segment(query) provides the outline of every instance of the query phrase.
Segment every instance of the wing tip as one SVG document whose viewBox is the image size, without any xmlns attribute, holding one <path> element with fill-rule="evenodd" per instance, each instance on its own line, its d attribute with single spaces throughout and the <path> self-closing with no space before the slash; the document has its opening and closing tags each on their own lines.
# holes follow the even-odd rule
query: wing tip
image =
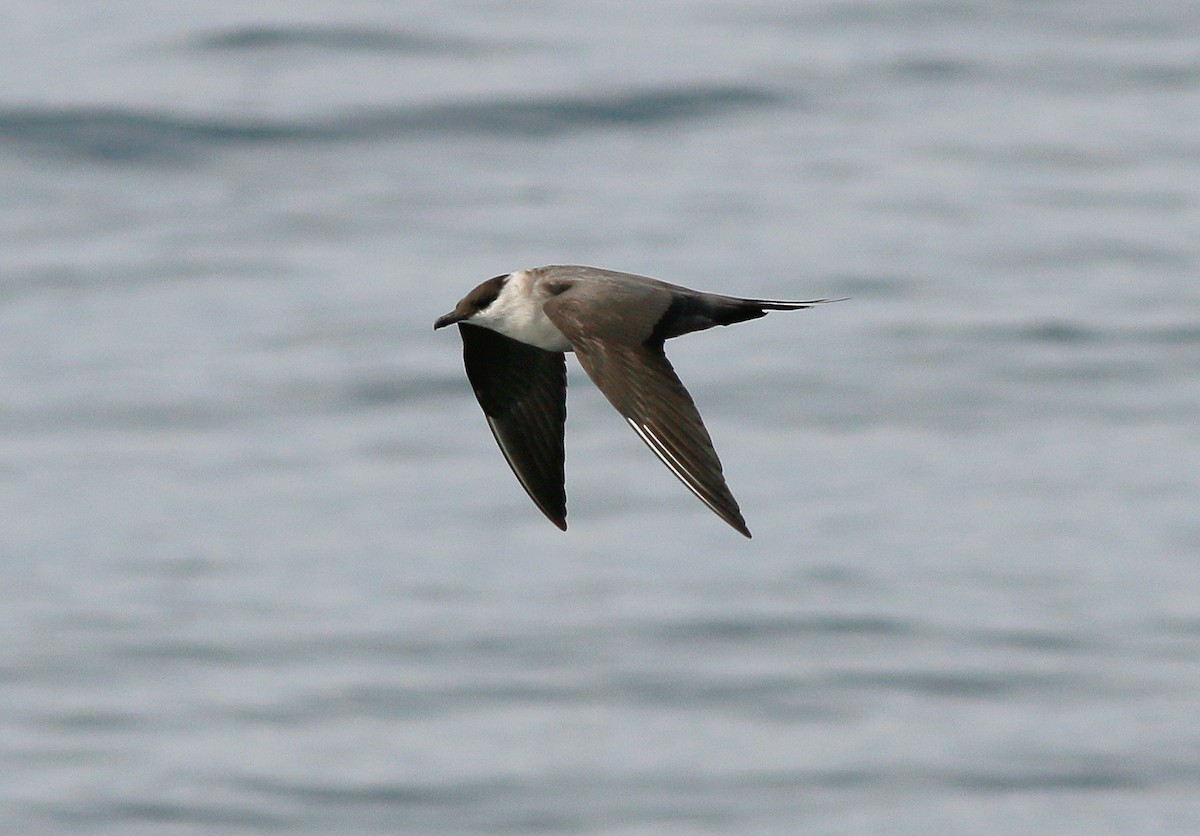
<svg viewBox="0 0 1200 836">
<path fill-rule="evenodd" d="M 709 506 L 720 518 L 736 531 L 748 539 L 752 539 L 752 535 L 738 508 L 717 510 L 719 509 Z"/>
<path fill-rule="evenodd" d="M 563 500 L 552 505 L 546 503 L 526 487 L 527 492 L 540 512 L 553 524 L 560 530 L 565 532 L 567 528 L 567 512 L 564 495 Z"/>
<path fill-rule="evenodd" d="M 526 491 L 540 512 L 561 531 L 567 531 L 567 514 L 565 503 L 551 507 L 546 504 L 526 486 Z"/>
<path fill-rule="evenodd" d="M 725 482 L 718 460 L 716 464 L 716 483 L 705 484 L 703 480 L 685 468 L 668 446 L 664 444 L 649 425 L 640 424 L 629 416 L 624 416 L 627 423 L 663 464 L 707 507 L 731 527 L 748 539 L 752 539 L 752 535 L 747 526 L 736 501 Z M 714 458 L 717 454 L 712 450 Z"/>
</svg>

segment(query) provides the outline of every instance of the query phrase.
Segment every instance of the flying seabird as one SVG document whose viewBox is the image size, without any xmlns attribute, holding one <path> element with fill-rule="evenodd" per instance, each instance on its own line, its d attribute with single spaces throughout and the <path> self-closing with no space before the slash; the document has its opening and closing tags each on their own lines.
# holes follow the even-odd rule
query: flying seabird
<svg viewBox="0 0 1200 836">
<path fill-rule="evenodd" d="M 543 514 L 561 530 L 567 530 L 564 464 L 564 432 L 566 408 L 566 370 L 564 353 L 573 351 L 590 378 L 643 441 L 685 486 L 735 530 L 750 538 L 750 532 L 723 475 L 721 463 L 693 401 L 664 354 L 664 341 L 687 333 L 762 317 L 769 311 L 803 309 L 838 299 L 795 301 L 749 299 L 703 292 L 638 275 L 577 265 L 555 265 L 511 272 L 482 282 L 434 324 L 435 330 L 457 322 L 462 337 L 465 370 L 495 439 L 518 480 Z"/>
</svg>

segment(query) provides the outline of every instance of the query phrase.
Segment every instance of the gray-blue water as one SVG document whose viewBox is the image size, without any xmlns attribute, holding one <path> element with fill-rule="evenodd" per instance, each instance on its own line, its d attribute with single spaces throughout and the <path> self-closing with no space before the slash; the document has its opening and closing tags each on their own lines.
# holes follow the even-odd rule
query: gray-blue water
<svg viewBox="0 0 1200 836">
<path fill-rule="evenodd" d="M 13 3 L 0 17 L 0 829 L 14 833 L 439 832 L 1194 833 L 1200 830 L 1200 10 L 1194 0 L 1052 2 L 913 1 L 569 3 L 78 2 Z M 571 530 L 561 534 L 535 510 L 503 462 L 462 373 L 458 336 L 430 325 L 473 285 L 502 271 L 554 262 L 597 264 L 712 290 L 762 297 L 851 296 L 850 301 L 675 340 L 668 349 L 704 414 L 755 537 L 746 542 L 700 505 L 637 440 L 571 360 L 567 464 Z"/>
</svg>

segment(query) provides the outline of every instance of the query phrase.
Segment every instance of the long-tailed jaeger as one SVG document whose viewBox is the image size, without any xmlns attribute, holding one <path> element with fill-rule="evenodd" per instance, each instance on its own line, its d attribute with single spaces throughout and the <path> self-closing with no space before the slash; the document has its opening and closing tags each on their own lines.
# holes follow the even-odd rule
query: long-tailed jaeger
<svg viewBox="0 0 1200 836">
<path fill-rule="evenodd" d="M 482 282 L 433 325 L 437 329 L 457 322 L 462 337 L 465 370 L 495 439 L 521 485 L 544 515 L 562 530 L 567 530 L 564 464 L 564 436 L 566 405 L 566 369 L 564 352 L 572 352 L 606 398 L 671 472 L 714 512 L 745 537 L 752 536 L 724 478 L 721 463 L 693 401 L 664 354 L 664 341 L 688 333 L 762 317 L 769 311 L 805 309 L 834 299 L 795 301 L 749 299 L 703 292 L 637 275 L 583 266 L 559 265 L 514 271 Z"/>
</svg>

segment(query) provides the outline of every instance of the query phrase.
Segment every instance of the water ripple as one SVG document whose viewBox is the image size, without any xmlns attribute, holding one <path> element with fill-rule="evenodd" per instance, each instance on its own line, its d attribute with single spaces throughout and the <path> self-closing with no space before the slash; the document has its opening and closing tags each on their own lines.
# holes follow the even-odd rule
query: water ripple
<svg viewBox="0 0 1200 836">
<path fill-rule="evenodd" d="M 129 163 L 183 163 L 201 158 L 205 152 L 228 147 L 276 145 L 292 143 L 347 142 L 422 134 L 534 138 L 594 129 L 649 127 L 676 121 L 712 117 L 740 108 L 772 106 L 781 102 L 780 96 L 756 87 L 714 86 L 653 88 L 605 95 L 563 95 L 526 99 L 504 99 L 396 107 L 296 121 L 193 115 L 115 107 L 41 107 L 0 110 L 0 143 L 7 142 L 52 155 L 90 161 Z"/>
<path fill-rule="evenodd" d="M 209 33 L 191 39 L 188 44 L 198 50 L 221 52 L 258 52 L 301 48 L 348 52 L 391 53 L 433 53 L 455 56 L 474 54 L 483 50 L 483 45 L 467 39 L 430 35 L 400 30 L 387 30 L 340 26 L 304 25 L 295 26 L 262 24 L 236 27 Z"/>
<path fill-rule="evenodd" d="M 895 619 L 878 616 L 833 615 L 819 616 L 788 616 L 704 619 L 663 627 L 658 632 L 666 639 L 685 643 L 719 641 L 759 641 L 775 638 L 801 638 L 821 635 L 832 636 L 896 637 L 913 632 L 910 625 Z"/>
</svg>

